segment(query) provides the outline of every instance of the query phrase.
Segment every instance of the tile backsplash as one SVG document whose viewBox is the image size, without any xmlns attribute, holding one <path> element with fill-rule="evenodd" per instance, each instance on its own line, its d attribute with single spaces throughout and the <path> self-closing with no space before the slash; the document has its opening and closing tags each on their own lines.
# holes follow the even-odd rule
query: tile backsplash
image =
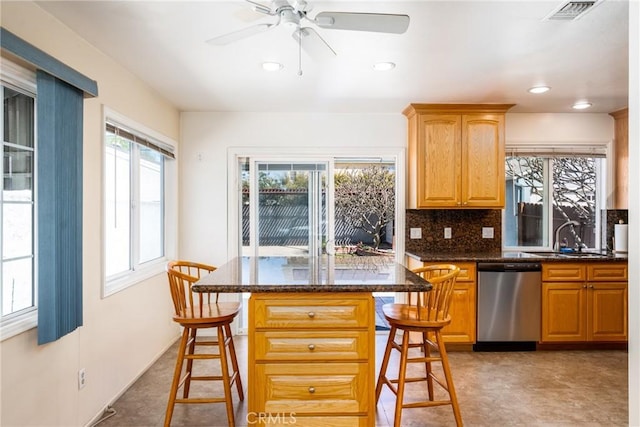
<svg viewBox="0 0 640 427">
<path fill-rule="evenodd" d="M 406 213 L 405 246 L 407 252 L 417 253 L 428 252 L 453 253 L 476 252 L 500 252 L 502 245 L 502 214 L 500 209 L 408 209 Z M 410 228 L 421 228 L 422 239 L 410 239 Z M 487 233 L 492 228 L 493 238 L 483 238 L 483 227 Z M 451 228 L 451 239 L 445 239 L 445 231 L 446 227 Z"/>
</svg>

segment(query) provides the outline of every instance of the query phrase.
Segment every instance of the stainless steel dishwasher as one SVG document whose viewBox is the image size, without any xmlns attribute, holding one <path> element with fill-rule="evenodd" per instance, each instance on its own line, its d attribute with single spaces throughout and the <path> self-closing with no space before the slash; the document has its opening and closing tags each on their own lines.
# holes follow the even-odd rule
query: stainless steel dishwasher
<svg viewBox="0 0 640 427">
<path fill-rule="evenodd" d="M 536 350 L 536 344 L 540 337 L 541 321 L 541 264 L 529 262 L 518 263 L 510 262 L 493 262 L 489 263 L 478 263 L 477 343 L 473 346 L 475 351 L 493 351 Z"/>
</svg>

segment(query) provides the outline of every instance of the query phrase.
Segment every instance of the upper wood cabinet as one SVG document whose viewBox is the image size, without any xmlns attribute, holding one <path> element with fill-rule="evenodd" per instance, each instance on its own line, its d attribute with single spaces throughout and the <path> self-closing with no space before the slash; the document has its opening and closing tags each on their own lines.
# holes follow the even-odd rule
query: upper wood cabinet
<svg viewBox="0 0 640 427">
<path fill-rule="evenodd" d="M 629 180 L 628 167 L 629 148 L 628 141 L 628 108 L 626 108 L 609 114 L 614 118 L 615 122 L 614 132 L 615 138 L 614 162 L 615 186 L 615 194 L 614 205 L 616 209 L 628 209 L 628 195 L 629 191 L 628 180 Z"/>
<path fill-rule="evenodd" d="M 408 170 L 408 208 L 502 208 L 504 204 L 505 177 L 504 172 L 504 143 L 505 112 L 514 105 L 508 104 L 412 104 L 403 111 L 409 121 Z"/>
</svg>

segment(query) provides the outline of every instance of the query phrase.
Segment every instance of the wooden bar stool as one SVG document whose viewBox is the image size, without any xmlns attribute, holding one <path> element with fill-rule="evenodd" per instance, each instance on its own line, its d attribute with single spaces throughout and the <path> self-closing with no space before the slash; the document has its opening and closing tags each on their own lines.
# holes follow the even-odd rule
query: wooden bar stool
<svg viewBox="0 0 640 427">
<path fill-rule="evenodd" d="M 384 304 L 383 309 L 384 315 L 390 326 L 390 331 L 376 387 L 376 405 L 385 384 L 396 396 L 394 427 L 400 427 L 403 408 L 430 407 L 444 405 L 452 405 L 454 415 L 457 426 L 463 425 L 445 346 L 441 334 L 441 329 L 452 321 L 448 312 L 456 278 L 460 271 L 459 267 L 452 265 L 435 265 L 411 270 L 428 280 L 433 286 L 431 292 L 417 293 L 413 302 L 414 295 L 410 293 L 408 304 Z M 427 381 L 429 401 L 405 403 L 403 401 L 406 382 Z M 397 379 L 389 379 L 386 374 L 392 349 L 398 350 L 400 354 L 399 374 Z M 425 377 L 406 378 L 407 363 L 420 363 L 425 365 L 426 373 Z M 443 388 L 450 397 L 446 400 L 434 400 L 434 382 Z M 444 373 L 444 382 L 433 373 L 431 365 L 435 362 L 441 363 Z M 421 334 L 421 343 L 410 343 L 410 332 L 417 332 Z M 419 347 L 422 351 L 421 357 L 409 357 L 409 348 Z M 403 331 L 401 344 L 396 342 L 396 334 L 398 330 Z M 438 353 L 431 353 L 434 348 Z"/>
<path fill-rule="evenodd" d="M 240 304 L 236 302 L 218 302 L 218 294 L 215 292 L 215 301 L 211 303 L 211 294 L 197 293 L 195 300 L 191 287 L 201 276 L 215 270 L 214 266 L 185 261 L 172 261 L 167 264 L 167 270 L 170 288 L 175 310 L 174 321 L 180 324 L 183 328 L 170 394 L 165 416 L 165 427 L 170 426 L 175 403 L 197 404 L 206 403 L 225 403 L 229 427 L 235 425 L 231 388 L 235 382 L 240 401 L 244 400 L 244 395 L 230 325 L 239 312 Z M 222 381 L 225 396 L 189 397 L 191 381 Z M 193 361 L 220 359 L 221 375 L 193 375 Z M 217 336 L 212 340 L 197 340 L 197 331 L 205 328 L 217 328 Z M 195 352 L 198 347 L 217 347 L 217 352 Z M 177 398 L 179 387 L 183 387 L 182 398 Z M 183 366 L 186 359 L 186 368 L 183 374 Z M 229 371 L 229 361 L 231 365 L 231 375 Z"/>
</svg>

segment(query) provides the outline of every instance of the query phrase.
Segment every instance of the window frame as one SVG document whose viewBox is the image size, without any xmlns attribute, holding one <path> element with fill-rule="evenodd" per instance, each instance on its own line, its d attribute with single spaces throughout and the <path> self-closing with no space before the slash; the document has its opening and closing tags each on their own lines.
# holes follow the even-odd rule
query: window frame
<svg viewBox="0 0 640 427">
<path fill-rule="evenodd" d="M 601 228 L 599 210 L 607 209 L 607 200 L 613 189 L 613 140 L 604 142 L 593 142 L 589 143 L 581 142 L 531 143 L 522 143 L 511 145 L 507 144 L 505 151 L 505 159 L 512 156 L 533 157 L 579 157 L 590 156 L 602 158 L 605 170 L 603 173 L 598 166 L 598 179 L 596 194 L 596 230 Z M 545 203 L 548 210 L 545 214 L 546 218 L 543 228 L 543 240 L 548 244 L 541 246 L 508 246 L 504 244 L 505 240 L 503 237 L 503 251 L 551 251 L 553 247 L 553 232 L 552 180 L 546 179 L 543 184 Z M 505 216 L 507 215 L 506 207 L 502 212 L 502 232 L 503 236 L 507 235 Z M 551 165 L 545 161 L 544 172 L 547 177 L 551 172 Z M 601 245 L 601 235 L 597 232 L 595 242 L 597 250 Z"/>
<path fill-rule="evenodd" d="M 334 163 L 336 159 L 351 158 L 358 159 L 363 157 L 360 147 L 306 147 L 271 146 L 267 147 L 229 147 L 227 154 L 227 168 L 228 172 L 227 193 L 227 253 L 230 258 L 242 255 L 241 228 L 242 224 L 239 195 L 242 185 L 239 178 L 240 174 L 238 163 L 238 158 L 249 158 L 251 163 L 259 161 L 274 162 L 329 162 L 328 175 L 333 178 L 334 170 Z M 398 172 L 406 170 L 406 149 L 402 147 L 368 147 L 368 157 L 392 158 L 395 162 L 396 178 L 396 205 L 395 226 L 397 230 L 403 230 L 405 226 L 405 174 Z M 396 233 L 395 238 L 395 260 L 399 263 L 404 263 L 404 233 Z M 333 179 L 329 179 L 328 191 L 333 191 Z M 327 211 L 327 216 L 333 216 L 333 206 Z M 256 173 L 252 171 L 252 176 Z"/>
<path fill-rule="evenodd" d="M 37 92 L 36 75 L 33 71 L 18 65 L 3 57 L 0 80 L 3 85 L 33 98 L 34 102 L 33 121 L 34 136 L 33 157 L 33 216 L 32 220 L 33 246 L 33 274 L 32 278 L 33 298 L 33 306 L 0 317 L 0 341 L 10 338 L 28 330 L 37 327 L 38 317 L 38 250 L 38 226 L 37 222 L 38 212 L 38 196 L 37 192 L 38 178 L 37 172 L 38 152 L 37 105 Z M 4 122 L 1 127 L 3 130 Z M 2 226 L 0 223 L 0 231 Z"/>
<path fill-rule="evenodd" d="M 139 227 L 137 215 L 132 215 L 130 221 L 132 230 L 129 242 L 134 263 L 130 270 L 107 277 L 106 272 L 106 218 L 105 214 L 106 202 L 106 179 L 105 160 L 106 128 L 107 122 L 124 128 L 134 134 L 151 140 L 161 148 L 176 154 L 177 143 L 169 138 L 103 105 L 103 120 L 101 128 L 102 141 L 101 160 L 102 175 L 101 190 L 101 206 L 102 250 L 101 265 L 102 287 L 102 299 L 110 296 L 164 272 L 167 261 L 175 257 L 177 237 L 177 166 L 176 161 L 164 156 L 163 167 L 163 230 L 164 234 L 163 243 L 163 256 L 143 263 L 137 263 L 139 255 Z M 139 198 L 138 189 L 132 189 L 131 198 L 135 200 L 134 205 L 138 205 Z M 138 155 L 134 154 L 131 158 L 132 164 L 137 164 Z M 137 149 L 132 153 L 138 153 Z"/>
</svg>

